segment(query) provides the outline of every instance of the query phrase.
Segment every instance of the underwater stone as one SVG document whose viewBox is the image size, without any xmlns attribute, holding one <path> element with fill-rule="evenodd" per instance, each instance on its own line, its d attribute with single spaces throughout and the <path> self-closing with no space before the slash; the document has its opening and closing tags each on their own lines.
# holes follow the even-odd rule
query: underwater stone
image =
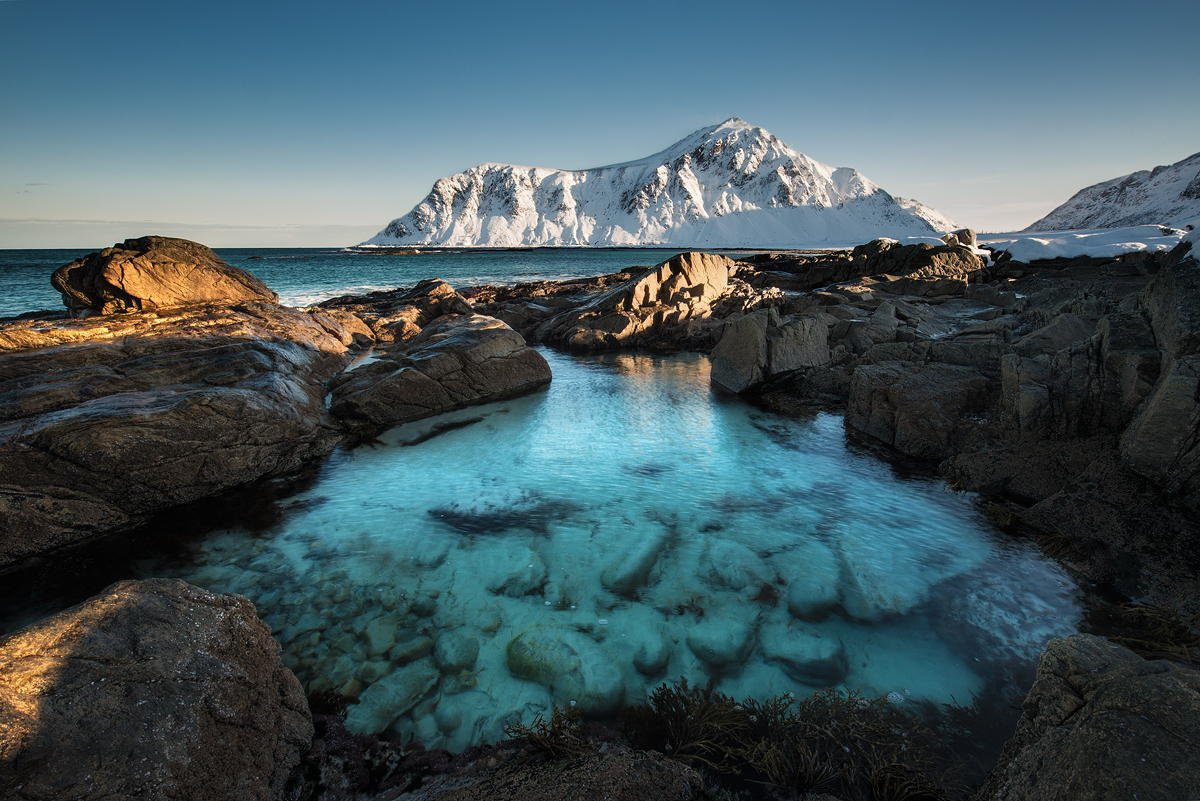
<svg viewBox="0 0 1200 801">
<path fill-rule="evenodd" d="M 419 617 L 429 617 L 433 615 L 437 607 L 437 603 L 438 593 L 432 592 L 430 593 L 422 593 L 413 598 L 410 609 L 413 614 Z"/>
<path fill-rule="evenodd" d="M 393 647 L 389 653 L 390 658 L 395 664 L 404 665 L 414 661 L 432 652 L 435 642 L 427 636 L 417 636 L 399 643 Z"/>
<path fill-rule="evenodd" d="M 365 628 L 370 654 L 377 655 L 388 652 L 395 644 L 396 630 L 399 624 L 398 617 L 391 615 L 385 615 L 371 621 Z"/>
<path fill-rule="evenodd" d="M 545 627 L 533 627 L 512 638 L 506 649 L 506 661 L 509 671 L 516 677 L 535 682 L 550 689 L 558 703 L 572 706 L 585 714 L 602 715 L 615 712 L 623 702 L 624 688 L 621 675 L 608 656 L 594 641 L 574 630 Z"/>
<path fill-rule="evenodd" d="M 833 550 L 819 540 L 804 540 L 796 547 L 776 555 L 773 560 L 781 576 L 787 583 L 786 599 L 789 613 L 802 620 L 818 620 L 826 616 L 839 603 L 840 589 L 840 564 Z"/>
<path fill-rule="evenodd" d="M 434 647 L 434 660 L 443 673 L 456 673 L 471 667 L 475 664 L 479 650 L 479 642 L 475 638 L 464 635 L 458 632 L 451 631 L 440 634 L 437 638 Z"/>
<path fill-rule="evenodd" d="M 814 629 L 794 622 L 787 624 L 771 624 L 763 627 L 760 636 L 763 653 L 767 661 L 778 664 L 789 677 L 804 684 L 819 687 L 832 686 L 842 681 L 848 673 L 848 662 L 844 647 L 839 639 L 825 635 Z"/>
<path fill-rule="evenodd" d="M 634 665 L 638 672 L 649 677 L 659 676 L 667 669 L 671 653 L 667 640 L 657 632 L 648 632 L 635 653 L 633 660 Z"/>
<path fill-rule="evenodd" d="M 712 671 L 721 672 L 744 662 L 754 648 L 755 622 L 745 616 L 723 612 L 708 614 L 688 631 L 687 644 L 694 654 Z"/>
<path fill-rule="evenodd" d="M 518 548 L 506 555 L 501 563 L 492 565 L 496 572 L 487 580 L 486 587 L 490 592 L 511 597 L 520 597 L 534 593 L 545 584 L 547 577 L 547 569 L 541 557 L 532 549 Z"/>
<path fill-rule="evenodd" d="M 440 731 L 445 734 L 450 734 L 462 724 L 462 712 L 452 704 L 443 702 L 438 704 L 434 712 L 434 719 Z"/>
<path fill-rule="evenodd" d="M 711 542 L 704 554 L 701 570 L 714 584 L 740 592 L 748 587 L 758 588 L 763 583 L 766 570 L 760 557 L 744 544 L 728 540 L 720 539 Z"/>
<path fill-rule="evenodd" d="M 616 594 L 628 596 L 633 594 L 648 582 L 649 576 L 661 555 L 670 544 L 674 536 L 674 529 L 661 527 L 639 535 L 636 545 L 613 560 L 604 570 L 601 576 L 603 586 Z"/>
<path fill-rule="evenodd" d="M 423 661 L 398 669 L 372 684 L 361 693 L 357 703 L 347 709 L 346 725 L 349 730 L 361 734 L 372 734 L 384 731 L 398 718 L 413 707 L 436 686 L 440 674 L 431 663 Z"/>
</svg>

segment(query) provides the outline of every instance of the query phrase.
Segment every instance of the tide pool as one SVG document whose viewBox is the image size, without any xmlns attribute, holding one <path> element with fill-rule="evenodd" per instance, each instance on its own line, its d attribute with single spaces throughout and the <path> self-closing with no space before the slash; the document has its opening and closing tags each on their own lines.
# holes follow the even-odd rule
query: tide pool
<svg viewBox="0 0 1200 801">
<path fill-rule="evenodd" d="M 996 534 L 967 495 L 950 491 L 941 480 L 897 476 L 891 466 L 847 444 L 840 416 L 825 414 L 799 421 L 772 415 L 710 390 L 707 358 L 695 355 L 575 358 L 544 350 L 555 376 L 546 392 L 394 428 L 374 444 L 335 453 L 308 488 L 283 502 L 283 516 L 265 531 L 223 530 L 192 543 L 184 554 L 141 562 L 141 575 L 174 575 L 212 590 L 247 594 L 282 645 L 285 659 L 310 692 L 336 692 L 348 698 L 347 726 L 455 750 L 502 738 L 506 723 L 530 720 L 559 704 L 602 718 L 643 699 L 654 686 L 681 678 L 737 696 L 803 695 L 831 685 L 906 704 L 971 705 L 982 693 L 1023 692 L 1044 641 L 1075 630 L 1080 614 L 1077 589 L 1061 570 L 1032 549 Z"/>
</svg>

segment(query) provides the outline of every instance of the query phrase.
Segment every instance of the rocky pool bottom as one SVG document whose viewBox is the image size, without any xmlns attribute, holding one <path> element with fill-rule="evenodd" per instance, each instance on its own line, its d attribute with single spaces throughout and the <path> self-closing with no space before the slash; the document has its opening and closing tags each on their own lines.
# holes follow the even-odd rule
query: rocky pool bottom
<svg viewBox="0 0 1200 801">
<path fill-rule="evenodd" d="M 371 444 L 336 453 L 304 488 L 274 503 L 275 516 L 256 525 L 207 532 L 160 556 L 142 557 L 123 576 L 175 576 L 214 591 L 242 593 L 253 601 L 309 695 L 346 698 L 349 729 L 456 751 L 501 739 L 510 723 L 529 723 L 557 707 L 604 719 L 645 700 L 656 687 L 679 679 L 738 698 L 805 697 L 825 687 L 851 691 L 914 711 L 976 706 L 1016 711 L 1047 640 L 1077 630 L 1081 614 L 1080 592 L 1062 570 L 1031 547 L 994 531 L 969 495 L 953 492 L 940 480 L 899 475 L 890 465 L 848 443 L 840 417 L 823 413 L 801 420 L 779 417 L 710 390 L 707 358 L 695 355 L 574 358 L 546 350 L 555 378 L 546 392 L 396 427 Z M 979 736 L 999 743 L 1012 724 L 1007 720 Z"/>
</svg>

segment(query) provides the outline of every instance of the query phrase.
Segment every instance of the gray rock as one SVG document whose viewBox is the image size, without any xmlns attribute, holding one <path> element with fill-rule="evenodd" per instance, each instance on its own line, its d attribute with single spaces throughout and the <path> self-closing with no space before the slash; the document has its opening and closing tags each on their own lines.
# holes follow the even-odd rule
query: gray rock
<svg viewBox="0 0 1200 801">
<path fill-rule="evenodd" d="M 739 608 L 732 612 L 728 610 L 711 610 L 696 624 L 689 629 L 686 640 L 690 649 L 712 673 L 726 672 L 743 664 L 753 650 L 756 640 L 757 619 L 747 619 L 746 614 L 737 614 L 745 611 Z"/>
<path fill-rule="evenodd" d="M 823 366 L 829 363 L 831 358 L 828 342 L 828 325 L 815 315 L 803 315 L 782 319 L 775 308 L 757 310 L 727 325 L 721 339 L 713 350 L 711 379 L 715 384 L 733 392 L 746 391 L 777 375 L 803 368 Z"/>
<path fill-rule="evenodd" d="M 1094 636 L 1077 635 L 1051 642 L 1039 664 L 1037 678 L 1026 699 L 1022 719 L 989 778 L 977 797 L 981 801 L 1044 801 L 1049 798 L 1082 801 L 1135 798 L 1145 801 L 1178 801 L 1194 797 L 1200 782 L 1200 754 L 1194 745 L 1200 741 L 1200 671 L 1161 660 L 1145 660 L 1126 649 Z"/>
<path fill-rule="evenodd" d="M 795 622 L 784 625 L 776 624 L 764 626 L 760 634 L 760 640 L 764 657 L 768 661 L 779 665 L 788 676 L 801 683 L 816 687 L 827 687 L 836 685 L 846 677 L 849 669 L 848 660 L 842 643 L 837 638 L 826 635 L 815 629 Z"/>
</svg>

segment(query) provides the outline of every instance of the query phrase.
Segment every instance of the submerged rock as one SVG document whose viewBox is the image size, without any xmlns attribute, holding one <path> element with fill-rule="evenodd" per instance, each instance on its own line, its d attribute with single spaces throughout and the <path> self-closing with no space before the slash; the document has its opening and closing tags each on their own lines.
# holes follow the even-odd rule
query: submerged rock
<svg viewBox="0 0 1200 801">
<path fill-rule="evenodd" d="M 56 270 L 52 277 L 53 286 L 62 294 L 64 305 L 76 316 L 172 308 L 197 304 L 229 304 L 247 302 L 276 302 L 278 296 L 254 276 L 225 262 L 206 246 L 188 240 L 157 236 L 148 236 L 129 240 L 98 252 L 89 254 Z"/>
<path fill-rule="evenodd" d="M 764 626 L 760 634 L 760 640 L 764 657 L 768 662 L 778 664 L 789 677 L 805 685 L 816 687 L 833 687 L 845 678 L 849 670 L 849 666 L 845 650 L 840 640 L 799 623 L 791 622 L 787 624 L 773 624 Z"/>
<path fill-rule="evenodd" d="M 538 626 L 526 630 L 512 639 L 506 647 L 506 661 L 509 671 L 516 677 L 541 684 L 553 692 L 556 703 L 577 709 L 586 714 L 600 715 L 614 713 L 624 701 L 624 688 L 621 674 L 608 655 L 598 644 L 581 633 L 571 629 Z"/>
<path fill-rule="evenodd" d="M 314 730 L 299 682 L 281 663 L 279 648 L 249 602 L 240 596 L 216 595 L 179 581 L 155 580 L 117 583 L 90 600 L 0 640 L 0 796 L 40 801 L 130 798 L 195 798 L 236 801 L 282 799 L 289 774 L 307 748 Z"/>
<path fill-rule="evenodd" d="M 651 574 L 663 553 L 676 540 L 677 532 L 672 526 L 656 526 L 646 531 L 639 531 L 637 540 L 632 547 L 615 557 L 601 573 L 601 583 L 605 588 L 618 595 L 631 596 L 648 583 Z"/>
<path fill-rule="evenodd" d="M 786 601 L 789 612 L 795 617 L 804 620 L 818 620 L 824 617 L 838 605 L 841 591 L 840 582 L 841 566 L 837 556 L 829 546 L 819 540 L 806 539 L 800 541 L 796 546 L 776 555 L 773 560 L 781 576 L 787 584 Z"/>
<path fill-rule="evenodd" d="M 718 674 L 731 670 L 745 662 L 755 646 L 757 630 L 757 617 L 739 605 L 733 609 L 721 609 L 706 613 L 702 619 L 688 630 L 686 641 L 689 648 L 710 672 Z"/>
<path fill-rule="evenodd" d="M 348 428 L 361 433 L 377 432 L 388 427 L 472 405 L 501 400 L 529 393 L 551 382 L 550 368 L 541 354 L 527 346 L 522 336 L 498 319 L 483 316 L 454 314 L 438 318 L 409 340 L 375 352 L 376 359 L 342 375 L 333 387 L 331 410 Z"/>
<path fill-rule="evenodd" d="M 980 801 L 1043 801 L 1048 798 L 1084 801 L 1131 798 L 1147 801 L 1176 801 L 1192 797 L 1200 784 L 1200 754 L 1194 745 L 1200 741 L 1200 671 L 1162 660 L 1147 660 L 1100 637 L 1077 635 L 1051 642 L 1039 664 L 1037 678 L 1026 699 L 1022 719 L 979 796 Z"/>
<path fill-rule="evenodd" d="M 396 719 L 410 710 L 429 694 L 438 683 L 439 673 L 430 661 L 422 660 L 394 670 L 373 683 L 361 692 L 356 703 L 348 708 L 346 716 L 346 725 L 349 730 L 363 734 L 374 734 L 386 731 Z"/>
<path fill-rule="evenodd" d="M 479 643 L 477 639 L 456 631 L 450 631 L 439 634 L 435 642 L 434 651 L 434 659 L 440 670 L 445 673 L 456 673 L 474 666 L 479 652 Z"/>
</svg>

